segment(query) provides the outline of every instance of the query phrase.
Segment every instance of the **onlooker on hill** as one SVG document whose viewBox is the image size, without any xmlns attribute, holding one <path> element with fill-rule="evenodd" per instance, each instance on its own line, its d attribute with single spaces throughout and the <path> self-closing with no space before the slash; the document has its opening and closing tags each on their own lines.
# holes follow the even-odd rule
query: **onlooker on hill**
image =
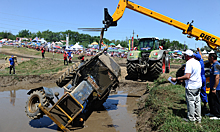
<svg viewBox="0 0 220 132">
<path fill-rule="evenodd" d="M 172 78 L 171 81 L 175 82 L 178 80 L 185 80 L 185 85 L 186 91 L 185 89 L 186 94 L 187 110 L 187 115 L 188 119 L 186 119 L 184 118 L 185 121 L 197 121 L 200 123 L 202 118 L 201 115 L 201 107 L 200 96 L 200 92 L 202 84 L 201 75 L 201 66 L 199 62 L 193 58 L 193 53 L 191 50 L 187 50 L 185 53 L 186 64 L 185 71 L 185 75 L 176 78 Z"/>
<path fill-rule="evenodd" d="M 67 59 L 68 55 L 65 51 L 63 55 L 64 59 L 64 66 L 66 61 L 68 66 L 68 60 Z"/>
<path fill-rule="evenodd" d="M 216 67 L 216 65 L 220 65 L 220 64 L 217 60 L 217 56 L 216 53 L 210 53 L 208 59 L 210 63 L 212 63 L 211 67 L 210 68 L 210 92 L 208 96 L 208 102 L 210 110 L 210 113 L 209 113 L 205 115 L 210 116 L 210 119 L 220 119 L 220 91 L 219 76 L 220 72 L 219 71 Z"/>
<path fill-rule="evenodd" d="M 10 75 L 11 73 L 12 68 L 13 70 L 13 74 L 15 74 L 15 64 L 14 57 L 13 54 L 9 60 L 10 67 L 9 72 Z"/>
<path fill-rule="evenodd" d="M 201 68 L 201 73 L 202 85 L 200 97 L 201 97 L 203 104 L 204 102 L 203 110 L 205 110 L 206 112 L 207 108 L 207 104 L 208 100 L 207 100 L 206 85 L 206 80 L 204 67 L 204 63 L 202 58 L 200 49 L 198 48 L 196 49 L 198 50 L 197 54 L 195 53 L 193 54 L 195 58 L 196 59 L 200 62 Z"/>
<path fill-rule="evenodd" d="M 43 47 L 41 48 L 42 58 L 46 58 L 44 56 L 45 52 L 45 48 Z"/>
</svg>

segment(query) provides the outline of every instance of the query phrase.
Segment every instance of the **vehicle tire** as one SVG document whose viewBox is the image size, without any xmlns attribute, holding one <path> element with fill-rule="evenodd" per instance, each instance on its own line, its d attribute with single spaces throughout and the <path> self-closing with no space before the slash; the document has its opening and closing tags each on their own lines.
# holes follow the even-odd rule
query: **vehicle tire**
<svg viewBox="0 0 220 132">
<path fill-rule="evenodd" d="M 76 69 L 78 69 L 78 67 L 80 64 L 80 62 L 76 62 L 78 63 L 75 63 L 61 75 L 56 81 L 57 86 L 62 87 L 66 85 L 68 83 L 74 78 Z"/>
<path fill-rule="evenodd" d="M 26 101 L 25 111 L 28 117 L 32 119 L 38 119 L 42 117 L 43 117 L 44 113 L 39 109 L 41 108 L 38 108 L 39 103 L 42 103 L 40 104 L 44 107 L 48 107 L 49 105 L 49 100 L 47 99 L 43 90 L 36 90 L 32 92 L 29 97 L 27 103 Z"/>
<path fill-rule="evenodd" d="M 94 103 L 93 108 L 95 110 L 99 110 L 103 108 L 104 106 L 103 105 L 106 101 L 108 98 L 110 92 L 106 95 L 105 96 L 102 100 L 99 100 L 98 98 L 94 101 L 95 105 Z"/>
<path fill-rule="evenodd" d="M 165 67 L 165 55 L 163 55 L 161 59 L 156 61 L 149 61 L 149 67 L 148 74 L 149 72 L 148 77 L 150 77 L 152 79 L 157 79 L 160 75 L 161 73 L 165 73 L 166 68 Z"/>
<path fill-rule="evenodd" d="M 170 59 L 168 53 L 165 58 L 165 73 L 169 73 L 170 71 Z"/>
<path fill-rule="evenodd" d="M 127 73 L 129 77 L 133 78 L 137 78 L 138 76 L 138 72 L 136 68 L 136 62 L 128 61 L 127 62 L 126 66 L 127 68 Z"/>
</svg>

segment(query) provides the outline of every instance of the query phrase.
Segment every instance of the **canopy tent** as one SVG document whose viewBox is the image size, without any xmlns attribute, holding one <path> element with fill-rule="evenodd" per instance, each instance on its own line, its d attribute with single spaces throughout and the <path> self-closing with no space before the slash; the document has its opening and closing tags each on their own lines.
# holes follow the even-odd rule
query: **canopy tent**
<svg viewBox="0 0 220 132">
<path fill-rule="evenodd" d="M 98 43 L 96 42 L 94 42 L 90 45 L 98 45 Z"/>
<path fill-rule="evenodd" d="M 201 53 L 203 54 L 207 54 L 207 51 L 205 50 Z"/>
<path fill-rule="evenodd" d="M 209 52 L 207 53 L 216 53 L 212 50 Z"/>
<path fill-rule="evenodd" d="M 173 51 L 169 51 L 168 53 L 169 55 L 175 52 Z"/>
<path fill-rule="evenodd" d="M 108 44 L 111 46 L 115 46 L 115 44 L 113 43 Z"/>
<path fill-rule="evenodd" d="M 36 37 L 31 41 L 34 42 L 38 42 L 39 41 L 38 37 Z"/>
<path fill-rule="evenodd" d="M 73 46 L 69 48 L 72 50 L 82 50 L 84 48 L 82 47 L 77 43 Z"/>
<path fill-rule="evenodd" d="M 182 55 L 182 52 L 177 52 L 177 54 Z"/>
<path fill-rule="evenodd" d="M 119 51 L 115 49 L 111 49 L 106 51 L 113 52 L 117 52 Z"/>
<path fill-rule="evenodd" d="M 61 42 L 55 42 L 55 44 L 62 45 L 64 44 Z"/>
<path fill-rule="evenodd" d="M 174 50 L 174 52 L 182 52 L 179 50 Z"/>
<path fill-rule="evenodd" d="M 59 48 L 60 50 L 61 47 L 57 45 L 57 46 L 52 47 L 54 48 Z"/>
<path fill-rule="evenodd" d="M 117 51 L 122 52 L 128 52 L 126 50 L 120 49 Z"/>
<path fill-rule="evenodd" d="M 115 47 L 120 48 L 121 48 L 123 47 L 119 44 Z"/>
</svg>

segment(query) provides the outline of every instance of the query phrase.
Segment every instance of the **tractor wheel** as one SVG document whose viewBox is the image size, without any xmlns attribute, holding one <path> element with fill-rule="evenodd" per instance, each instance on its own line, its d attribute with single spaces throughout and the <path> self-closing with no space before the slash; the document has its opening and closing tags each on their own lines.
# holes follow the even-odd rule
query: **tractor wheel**
<svg viewBox="0 0 220 132">
<path fill-rule="evenodd" d="M 127 70 L 128 77 L 129 76 L 133 78 L 137 78 L 138 76 L 138 72 L 136 68 L 136 62 L 127 61 L 127 66 L 126 64 Z"/>
<path fill-rule="evenodd" d="M 101 100 L 97 99 L 94 101 L 95 105 L 93 105 L 93 109 L 95 110 L 99 110 L 103 108 L 103 105 L 106 101 L 107 100 L 110 93 L 109 91 L 106 96 L 105 94 L 105 97 Z"/>
<path fill-rule="evenodd" d="M 166 68 L 165 63 L 165 55 L 163 55 L 161 59 L 157 61 L 150 61 L 149 64 L 150 64 L 148 72 L 149 72 L 149 76 L 148 77 L 152 78 L 150 79 L 155 79 L 159 77 L 161 73 L 165 73 Z"/>
<path fill-rule="evenodd" d="M 81 62 L 76 62 L 78 63 L 74 63 L 74 65 L 73 65 L 62 74 L 56 81 L 57 86 L 62 87 L 66 85 L 68 83 L 74 78 L 76 69 L 77 69 L 80 63 Z"/>
<path fill-rule="evenodd" d="M 170 71 L 170 59 L 168 53 L 165 58 L 165 73 L 169 73 Z"/>
<path fill-rule="evenodd" d="M 36 90 L 32 92 L 29 97 L 27 103 L 26 101 L 25 111 L 28 117 L 32 119 L 38 119 L 42 117 L 43 117 L 44 113 L 39 109 L 41 108 L 38 108 L 38 104 L 39 106 L 40 102 L 43 107 L 48 107 L 49 105 L 49 100 L 47 99 L 43 90 Z"/>
</svg>

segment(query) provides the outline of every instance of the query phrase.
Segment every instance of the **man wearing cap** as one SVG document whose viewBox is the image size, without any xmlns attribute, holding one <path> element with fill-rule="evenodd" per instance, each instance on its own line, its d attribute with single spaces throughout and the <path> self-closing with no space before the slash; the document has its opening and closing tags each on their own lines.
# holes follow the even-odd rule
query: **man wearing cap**
<svg viewBox="0 0 220 132">
<path fill-rule="evenodd" d="M 199 48 L 197 48 L 197 50 L 198 52 L 193 54 L 195 58 L 196 59 L 200 62 L 201 68 L 201 72 L 202 86 L 200 95 L 201 99 L 204 104 L 203 109 L 206 110 L 207 110 L 207 104 L 208 100 L 207 100 L 206 85 L 206 79 L 205 75 L 204 64 L 203 60 L 201 56 L 201 52 Z"/>
<path fill-rule="evenodd" d="M 172 78 L 171 81 L 175 82 L 178 80 L 185 80 L 185 84 L 186 91 L 185 89 L 186 94 L 187 110 L 187 115 L 188 119 L 186 119 L 184 118 L 185 121 L 196 121 L 200 123 L 202 118 L 201 115 L 201 109 L 200 96 L 200 92 L 202 84 L 201 75 L 201 67 L 200 62 L 193 58 L 193 53 L 191 50 L 187 50 L 185 53 L 186 64 L 185 71 L 185 75 L 176 78 Z"/>
<path fill-rule="evenodd" d="M 208 102 L 210 110 L 210 113 L 209 113 L 205 115 L 210 116 L 210 119 L 220 119 L 220 92 L 219 75 L 220 73 L 218 69 L 217 70 L 217 65 L 220 65 L 220 64 L 217 60 L 217 56 L 216 53 L 210 53 L 208 59 L 211 64 L 210 71 L 210 92 L 208 96 Z"/>
<path fill-rule="evenodd" d="M 9 60 L 9 63 L 10 67 L 9 74 L 11 74 L 11 71 L 13 67 L 13 74 L 15 74 L 15 66 L 14 57 L 13 54 Z"/>
</svg>

